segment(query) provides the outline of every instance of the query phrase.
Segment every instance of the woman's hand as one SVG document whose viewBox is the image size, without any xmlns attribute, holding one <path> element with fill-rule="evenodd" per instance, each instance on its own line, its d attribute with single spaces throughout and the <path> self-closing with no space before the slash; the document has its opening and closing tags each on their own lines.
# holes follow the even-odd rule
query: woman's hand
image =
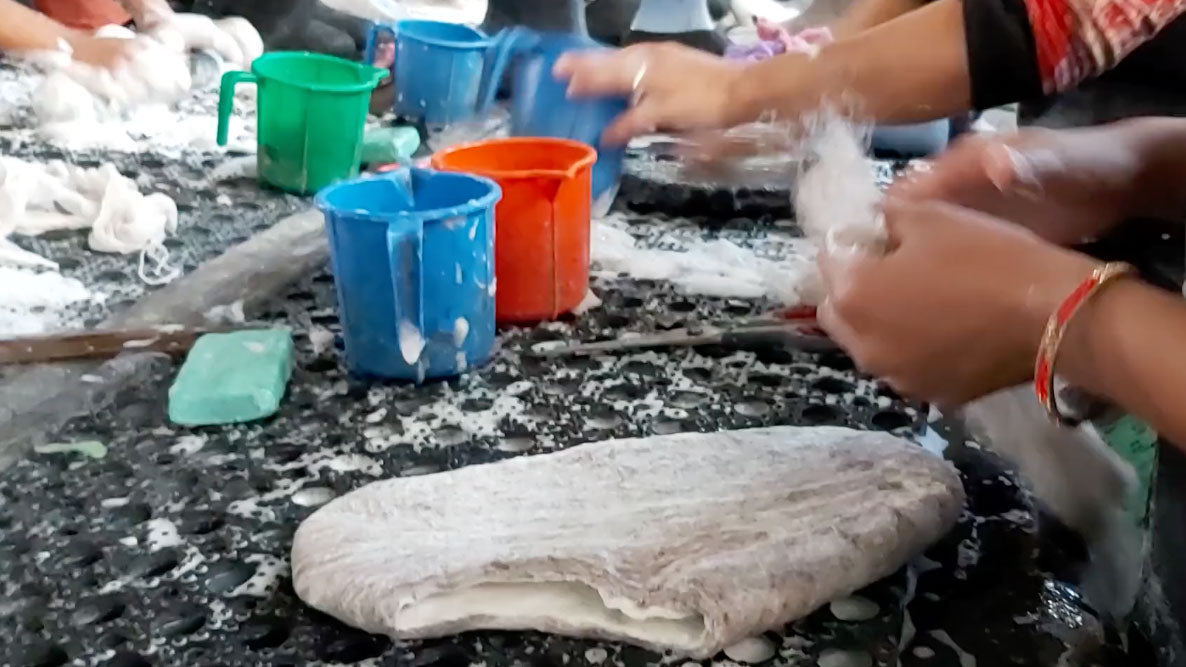
<svg viewBox="0 0 1186 667">
<path fill-rule="evenodd" d="M 172 18 L 174 14 L 172 9 L 166 0 L 119 0 L 120 4 L 131 17 L 137 28 L 141 30 L 146 30 Z"/>
<path fill-rule="evenodd" d="M 553 75 L 569 82 L 569 96 L 629 96 L 632 101 L 631 107 L 607 128 L 601 139 L 610 144 L 623 144 L 633 137 L 658 131 L 677 131 L 728 127 L 747 120 L 739 108 L 735 88 L 744 65 L 674 43 L 649 43 L 633 45 L 623 49 L 570 52 L 557 60 Z"/>
<path fill-rule="evenodd" d="M 73 60 L 110 71 L 116 70 L 132 61 L 136 55 L 139 45 L 135 40 L 122 38 L 97 37 L 79 32 L 71 36 L 67 41 L 72 50 L 71 56 Z"/>
<path fill-rule="evenodd" d="M 1142 209 L 1137 199 L 1145 167 L 1144 147 L 1123 124 L 1082 130 L 1060 131 L 1029 129 L 1010 135 L 984 135 L 965 138 L 929 165 L 891 188 L 892 195 L 917 200 L 938 199 L 968 207 L 1023 225 L 1054 244 L 1069 245 L 1090 241 L 1103 235 L 1124 218 Z"/>
<path fill-rule="evenodd" d="M 1048 316 L 1096 266 L 1092 259 L 1048 244 L 1026 230 L 979 213 L 940 202 L 915 202 L 890 199 L 883 206 L 891 248 L 883 257 L 849 252 L 822 253 L 819 260 L 826 296 L 818 311 L 821 324 L 863 370 L 885 379 L 901 393 L 946 406 L 956 406 L 998 389 L 1026 381 L 1031 376 L 1037 348 Z"/>
</svg>

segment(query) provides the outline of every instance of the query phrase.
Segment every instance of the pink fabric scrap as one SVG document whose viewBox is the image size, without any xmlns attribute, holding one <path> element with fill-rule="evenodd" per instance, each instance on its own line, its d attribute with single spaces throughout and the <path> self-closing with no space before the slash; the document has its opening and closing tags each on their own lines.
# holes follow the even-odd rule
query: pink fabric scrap
<svg viewBox="0 0 1186 667">
<path fill-rule="evenodd" d="M 759 18 L 756 24 L 759 43 L 752 45 L 731 45 L 726 52 L 726 57 L 733 59 L 751 61 L 759 61 L 784 53 L 812 53 L 834 40 L 829 27 L 815 27 L 805 29 L 793 35 L 784 26 Z"/>
</svg>

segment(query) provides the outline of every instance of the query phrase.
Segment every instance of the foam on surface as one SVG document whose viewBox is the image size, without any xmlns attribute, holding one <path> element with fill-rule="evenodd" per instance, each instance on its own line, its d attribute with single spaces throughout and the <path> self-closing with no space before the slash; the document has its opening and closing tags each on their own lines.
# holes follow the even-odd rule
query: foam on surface
<svg viewBox="0 0 1186 667">
<path fill-rule="evenodd" d="M 40 271 L 24 268 L 15 268 L 0 265 L 0 336 L 12 336 L 37 334 L 61 328 L 68 319 L 67 308 L 82 302 L 101 301 L 103 296 L 91 292 L 80 281 L 64 277 L 55 271 Z"/>
</svg>

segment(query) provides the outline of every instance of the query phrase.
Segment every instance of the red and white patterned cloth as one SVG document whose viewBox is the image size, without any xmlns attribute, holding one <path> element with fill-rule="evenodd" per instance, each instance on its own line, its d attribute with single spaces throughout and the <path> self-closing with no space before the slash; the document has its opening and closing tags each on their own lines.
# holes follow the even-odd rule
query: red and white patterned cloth
<svg viewBox="0 0 1186 667">
<path fill-rule="evenodd" d="M 1025 0 L 1025 6 L 1033 34 L 1038 69 L 1044 93 L 1050 94 L 1067 90 L 1114 67 L 1137 47 L 1153 38 L 1158 32 L 1186 11 L 1186 0 Z M 979 2 L 985 0 L 965 0 Z"/>
</svg>

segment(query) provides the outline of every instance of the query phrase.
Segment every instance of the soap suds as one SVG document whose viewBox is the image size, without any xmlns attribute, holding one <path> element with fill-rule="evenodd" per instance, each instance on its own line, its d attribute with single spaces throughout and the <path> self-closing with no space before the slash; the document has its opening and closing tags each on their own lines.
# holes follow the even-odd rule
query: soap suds
<svg viewBox="0 0 1186 667">
<path fill-rule="evenodd" d="M 775 655 L 775 645 L 767 639 L 759 636 L 745 639 L 724 649 L 724 654 L 732 660 L 753 665 L 767 661 Z"/>
<path fill-rule="evenodd" d="M 469 324 L 467 319 L 463 317 L 459 317 L 454 321 L 453 335 L 454 345 L 458 347 L 462 346 L 466 339 L 469 332 Z"/>
<path fill-rule="evenodd" d="M 849 622 L 866 621 L 876 617 L 880 612 L 879 606 L 871 600 L 860 596 L 851 596 L 833 601 L 829 606 L 832 615 L 839 620 Z"/>
<path fill-rule="evenodd" d="M 202 450 L 206 443 L 207 437 L 203 435 L 191 434 L 179 437 L 174 445 L 169 450 L 171 454 L 186 456 L 190 456 Z"/>
<path fill-rule="evenodd" d="M 820 653 L 817 662 L 818 667 L 871 667 L 873 664 L 872 656 L 865 651 L 857 650 L 826 649 Z"/>
<path fill-rule="evenodd" d="M 32 335 L 61 329 L 70 322 L 69 306 L 89 302 L 102 303 L 104 297 L 87 289 L 80 281 L 65 277 L 55 271 L 39 271 L 31 269 L 12 268 L 0 265 L 0 335 L 7 336 Z"/>
<path fill-rule="evenodd" d="M 303 507 L 313 507 L 321 505 L 332 499 L 336 495 L 333 490 L 325 487 L 308 487 L 300 490 L 292 494 L 291 498 L 293 503 Z"/>
<path fill-rule="evenodd" d="M 398 332 L 399 346 L 402 357 L 407 364 L 411 365 L 417 363 L 425 346 L 425 341 L 419 329 L 412 323 L 406 320 L 401 320 L 398 325 Z"/>
<path fill-rule="evenodd" d="M 932 638 L 951 649 L 956 654 L 960 667 L 977 667 L 977 662 L 976 658 L 962 649 L 950 636 L 946 631 L 940 630 L 934 630 L 929 632 Z"/>
<path fill-rule="evenodd" d="M 281 579 L 289 575 L 289 567 L 287 561 L 269 554 L 249 554 L 241 560 L 245 563 L 255 565 L 255 570 L 251 577 L 228 594 L 231 597 L 243 595 L 262 598 L 269 597 L 275 590 Z"/>
<path fill-rule="evenodd" d="M 597 294 L 590 288 L 580 303 L 573 309 L 572 313 L 578 317 L 601 306 L 603 302 Z"/>
<path fill-rule="evenodd" d="M 150 551 L 157 551 L 165 548 L 183 545 L 177 526 L 172 521 L 162 518 L 150 519 L 146 524 L 148 532 L 147 537 L 147 544 Z"/>
<path fill-rule="evenodd" d="M 319 326 L 311 326 L 307 332 L 314 356 L 319 356 L 328 351 L 333 344 L 335 339 L 335 334 L 327 328 Z"/>
</svg>

